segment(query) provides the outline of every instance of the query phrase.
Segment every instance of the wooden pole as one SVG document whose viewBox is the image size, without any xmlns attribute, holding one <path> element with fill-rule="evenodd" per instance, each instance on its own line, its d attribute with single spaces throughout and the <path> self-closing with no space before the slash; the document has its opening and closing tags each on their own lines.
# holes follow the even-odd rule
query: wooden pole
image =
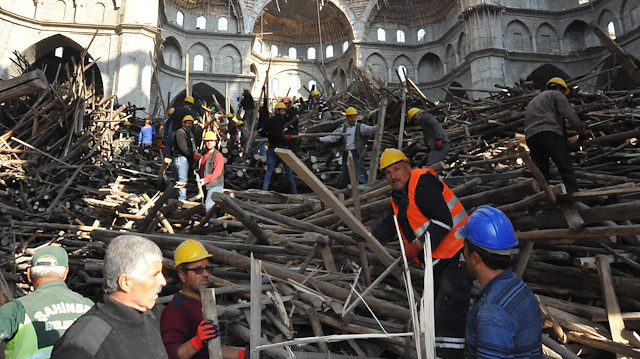
<svg viewBox="0 0 640 359">
<path fill-rule="evenodd" d="M 201 289 L 201 293 L 203 315 L 205 319 L 213 320 L 214 324 L 218 325 L 218 317 L 216 305 L 215 290 L 214 288 L 207 288 Z M 208 341 L 207 346 L 209 354 L 209 359 L 222 359 L 222 348 L 220 335 L 216 338 Z"/>
<path fill-rule="evenodd" d="M 185 96 L 191 96 L 191 91 L 189 83 L 189 69 L 190 65 L 189 60 L 189 54 L 186 54 L 185 57 Z"/>
<path fill-rule="evenodd" d="M 250 256 L 251 262 L 251 300 L 250 307 L 251 311 L 250 318 L 250 343 L 249 348 L 251 358 L 259 358 L 256 348 L 258 346 L 261 330 L 261 309 L 262 287 L 261 265 L 261 261 L 255 258 L 254 260 L 253 251 Z"/>
</svg>

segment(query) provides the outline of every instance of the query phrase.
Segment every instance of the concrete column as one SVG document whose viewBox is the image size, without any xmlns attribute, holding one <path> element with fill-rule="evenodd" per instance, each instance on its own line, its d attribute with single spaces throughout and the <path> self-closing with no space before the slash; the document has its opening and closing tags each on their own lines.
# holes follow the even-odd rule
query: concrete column
<svg viewBox="0 0 640 359">
<path fill-rule="evenodd" d="M 34 19 L 37 20 L 41 20 L 42 9 L 44 5 L 44 0 L 36 0 L 35 4 L 35 8 Z"/>
</svg>

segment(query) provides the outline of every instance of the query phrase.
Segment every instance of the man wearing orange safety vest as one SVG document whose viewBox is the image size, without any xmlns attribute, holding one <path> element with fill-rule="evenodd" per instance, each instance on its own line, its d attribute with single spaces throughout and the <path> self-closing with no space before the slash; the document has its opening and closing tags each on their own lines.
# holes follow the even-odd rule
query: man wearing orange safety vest
<svg viewBox="0 0 640 359">
<path fill-rule="evenodd" d="M 437 356 L 441 358 L 464 358 L 464 352 L 466 316 L 468 311 L 472 279 L 467 270 L 463 254 L 464 240 L 456 235 L 456 230 L 464 224 L 468 217 L 465 209 L 448 186 L 436 176 L 432 169 L 412 169 L 409 160 L 403 152 L 389 147 L 380 157 L 380 167 L 392 189 L 390 213 L 378 224 L 371 227 L 371 231 L 379 241 L 389 241 L 397 232 L 393 217 L 395 214 L 404 243 L 407 260 L 416 260 L 423 257 L 423 246 L 428 236 L 431 244 L 433 261 L 434 285 L 435 325 Z"/>
</svg>

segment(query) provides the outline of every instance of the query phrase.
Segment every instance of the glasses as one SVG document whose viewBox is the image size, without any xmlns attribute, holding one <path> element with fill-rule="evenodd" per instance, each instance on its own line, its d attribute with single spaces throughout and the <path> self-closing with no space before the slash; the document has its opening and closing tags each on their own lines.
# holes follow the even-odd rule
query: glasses
<svg viewBox="0 0 640 359">
<path fill-rule="evenodd" d="M 208 270 L 207 271 L 210 275 L 214 269 L 214 265 L 210 265 L 205 267 L 200 266 L 192 268 L 186 268 L 185 271 L 193 271 L 197 274 L 199 275 L 203 273 L 204 270 Z"/>
</svg>

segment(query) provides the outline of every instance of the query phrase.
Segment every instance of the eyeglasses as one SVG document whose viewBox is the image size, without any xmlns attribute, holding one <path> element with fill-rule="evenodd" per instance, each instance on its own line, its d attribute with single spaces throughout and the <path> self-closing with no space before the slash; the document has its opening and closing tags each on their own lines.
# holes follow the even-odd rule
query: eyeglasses
<svg viewBox="0 0 640 359">
<path fill-rule="evenodd" d="M 210 275 L 214 269 L 214 265 L 210 265 L 205 267 L 200 266 L 192 268 L 186 268 L 185 271 L 193 271 L 197 274 L 199 275 L 203 273 L 204 270 L 208 270 L 207 271 Z"/>
</svg>

